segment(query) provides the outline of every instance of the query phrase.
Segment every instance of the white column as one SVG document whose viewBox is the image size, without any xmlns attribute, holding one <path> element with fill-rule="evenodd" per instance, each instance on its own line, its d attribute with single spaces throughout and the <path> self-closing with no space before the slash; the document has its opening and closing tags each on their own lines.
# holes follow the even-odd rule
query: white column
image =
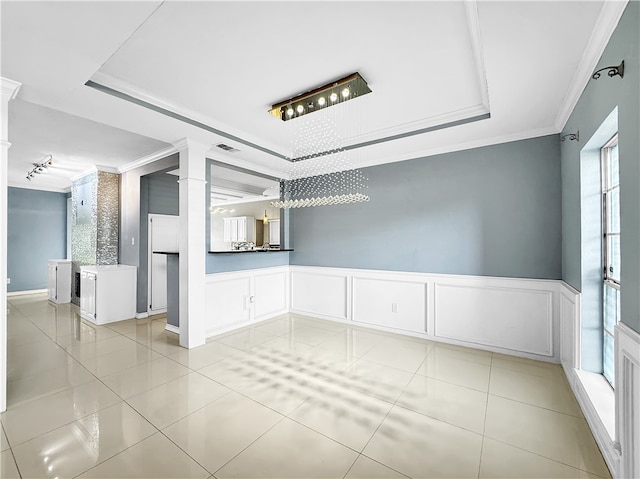
<svg viewBox="0 0 640 479">
<path fill-rule="evenodd" d="M 8 150 L 11 145 L 8 140 L 8 107 L 9 101 L 15 98 L 21 85 L 20 83 L 1 77 L 0 78 L 1 95 L 0 142 L 1 146 L 0 171 L 0 412 L 4 412 L 6 408 L 7 362 L 7 244 L 7 214 L 8 186 L 7 182 L 8 168 Z"/>
<path fill-rule="evenodd" d="M 180 345 L 186 348 L 192 348 L 204 344 L 206 340 L 205 323 L 205 266 L 206 262 L 205 237 L 205 213 L 206 185 L 205 181 L 206 155 L 209 147 L 189 139 L 184 139 L 175 144 L 179 150 L 180 171 L 179 190 L 179 315 Z"/>
</svg>

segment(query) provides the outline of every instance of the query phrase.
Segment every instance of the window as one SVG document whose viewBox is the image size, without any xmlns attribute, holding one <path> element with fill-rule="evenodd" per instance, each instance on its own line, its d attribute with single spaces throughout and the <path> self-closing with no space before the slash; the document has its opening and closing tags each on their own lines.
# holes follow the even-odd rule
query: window
<svg viewBox="0 0 640 479">
<path fill-rule="evenodd" d="M 614 328 L 620 318 L 620 274 L 621 266 L 620 243 L 620 199 L 618 138 L 617 134 L 601 148 L 603 232 L 603 256 L 604 260 L 603 283 L 603 374 L 610 384 L 614 387 Z"/>
</svg>

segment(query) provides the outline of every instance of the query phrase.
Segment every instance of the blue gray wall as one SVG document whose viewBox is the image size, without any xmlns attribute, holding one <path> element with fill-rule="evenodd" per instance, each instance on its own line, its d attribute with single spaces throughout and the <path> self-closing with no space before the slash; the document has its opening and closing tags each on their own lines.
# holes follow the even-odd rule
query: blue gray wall
<svg viewBox="0 0 640 479">
<path fill-rule="evenodd" d="M 493 276 L 554 279 L 561 278 L 560 148 L 558 135 L 542 137 L 367 168 L 363 171 L 369 179 L 370 202 L 337 206 L 299 209 L 292 212 L 292 242 L 295 252 L 291 253 L 291 264 Z"/>
<path fill-rule="evenodd" d="M 41 289 L 47 288 L 47 260 L 66 258 L 66 232 L 67 194 L 9 187 L 8 189 L 7 264 L 8 276 L 12 281 L 7 287 L 8 292 Z"/>
<path fill-rule="evenodd" d="M 620 164 L 621 202 L 621 255 L 622 259 L 621 280 L 621 321 L 640 333 L 640 239 L 640 28 L 640 2 L 630 1 L 596 68 L 619 64 L 621 60 L 625 61 L 624 78 L 602 76 L 598 81 L 590 80 L 580 98 L 565 127 L 564 132 L 580 132 L 580 142 L 566 141 L 562 144 L 561 156 L 562 168 L 562 278 L 579 291 L 583 290 L 582 277 L 582 260 L 586 253 L 581 247 L 581 203 L 580 162 L 581 150 L 593 136 L 600 126 L 614 109 L 618 107 L 618 121 Z"/>
</svg>

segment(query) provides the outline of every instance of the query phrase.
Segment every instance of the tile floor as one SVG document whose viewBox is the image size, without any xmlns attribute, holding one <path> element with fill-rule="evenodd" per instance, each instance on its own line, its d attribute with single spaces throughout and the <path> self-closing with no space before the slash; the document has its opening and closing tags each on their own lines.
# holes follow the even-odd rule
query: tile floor
<svg viewBox="0 0 640 479">
<path fill-rule="evenodd" d="M 164 319 L 130 320 L 98 328 L 79 319 L 75 306 L 50 304 L 43 295 L 9 297 L 8 334 L 8 410 L 1 415 L 0 477 L 175 478 L 407 478 L 584 478 L 611 477 L 559 366 L 296 316 L 282 317 L 215 338 L 197 350 L 180 349 L 176 335 L 164 331 Z"/>
</svg>

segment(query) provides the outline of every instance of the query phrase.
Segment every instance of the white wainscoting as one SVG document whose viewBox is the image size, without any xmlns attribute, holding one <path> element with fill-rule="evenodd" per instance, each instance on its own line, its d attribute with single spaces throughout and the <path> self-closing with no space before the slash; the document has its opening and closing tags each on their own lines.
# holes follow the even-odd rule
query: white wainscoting
<svg viewBox="0 0 640 479">
<path fill-rule="evenodd" d="M 616 359 L 616 432 L 617 440 L 620 446 L 621 456 L 619 478 L 640 478 L 640 335 L 623 324 L 618 324 L 615 329 Z"/>
<path fill-rule="evenodd" d="M 255 322 L 264 320 L 289 312 L 289 280 L 288 267 L 280 267 L 246 270 L 228 273 L 208 274 L 206 280 L 206 333 L 208 337 L 238 328 Z"/>
<path fill-rule="evenodd" d="M 291 267 L 291 309 L 297 313 L 310 315 L 322 318 L 337 320 L 350 320 L 350 282 L 349 275 L 346 270 L 338 270 L 326 268 L 315 268 Z"/>
<path fill-rule="evenodd" d="M 536 359 L 560 363 L 558 324 L 558 281 L 464 276 L 315 267 L 291 266 L 291 312 L 340 321 L 348 321 L 380 329 Z"/>
<path fill-rule="evenodd" d="M 377 325 L 405 331 L 427 333 L 426 314 L 426 284 L 422 282 L 374 278 L 359 276 L 353 276 L 352 283 L 353 310 L 352 315 L 353 321 L 358 322 Z"/>
</svg>

